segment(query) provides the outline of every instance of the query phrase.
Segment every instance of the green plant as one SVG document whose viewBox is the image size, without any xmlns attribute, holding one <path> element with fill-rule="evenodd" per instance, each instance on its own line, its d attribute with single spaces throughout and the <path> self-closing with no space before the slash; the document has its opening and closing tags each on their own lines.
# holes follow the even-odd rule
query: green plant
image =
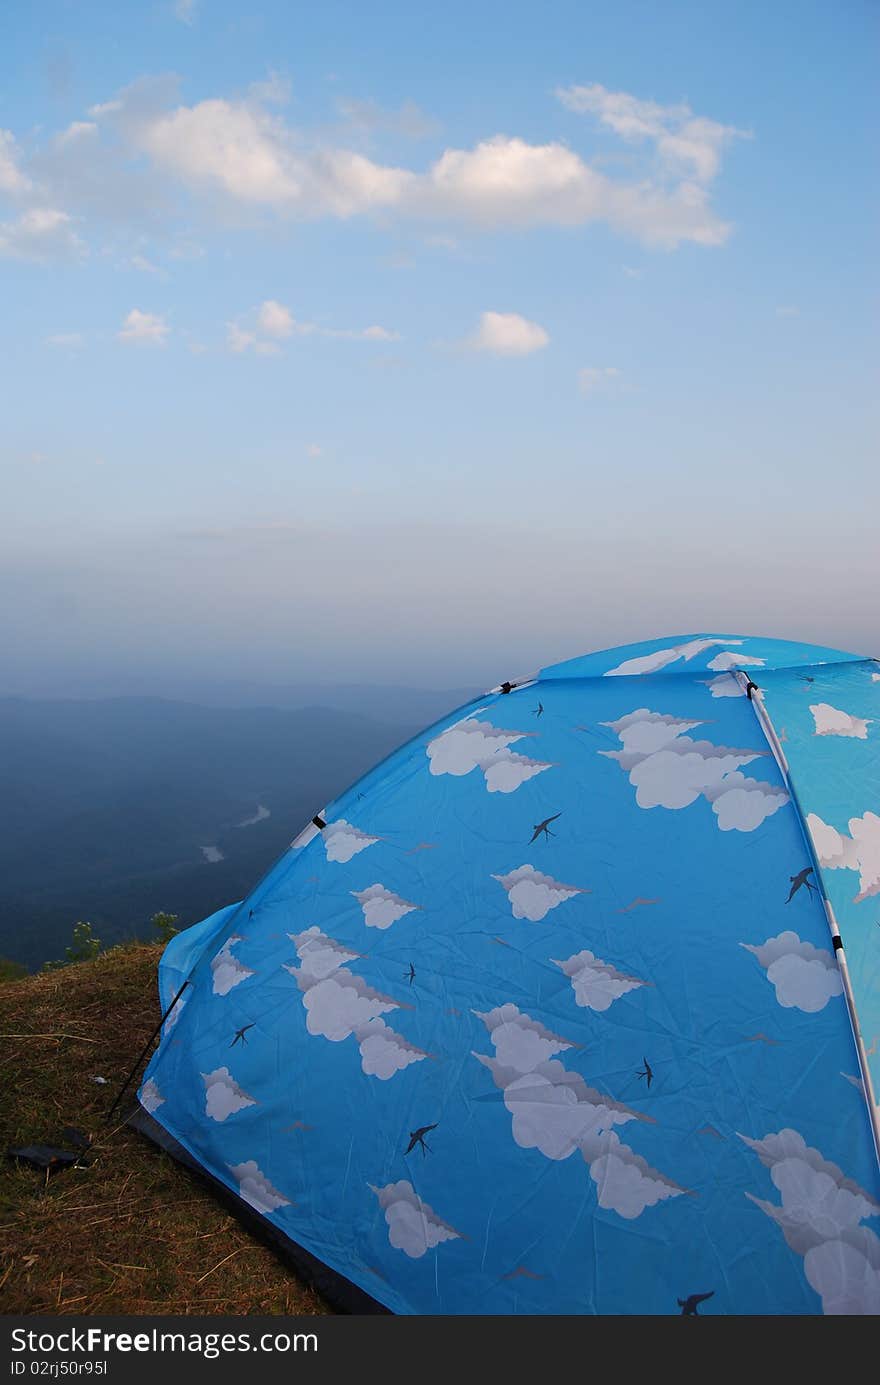
<svg viewBox="0 0 880 1385">
<path fill-rule="evenodd" d="M 159 911 L 152 916 L 151 921 L 153 927 L 157 932 L 160 943 L 166 944 L 180 931 L 176 926 L 179 916 L 162 911 Z"/>
<path fill-rule="evenodd" d="M 65 959 L 45 962 L 41 970 L 46 971 L 54 970 L 76 963 L 94 960 L 100 952 L 102 944 L 100 939 L 93 935 L 91 922 L 79 921 L 73 927 L 73 943 L 65 949 Z"/>
<path fill-rule="evenodd" d="M 18 980 L 28 975 L 27 970 L 23 965 L 6 958 L 0 957 L 0 983 L 8 981 Z"/>
</svg>

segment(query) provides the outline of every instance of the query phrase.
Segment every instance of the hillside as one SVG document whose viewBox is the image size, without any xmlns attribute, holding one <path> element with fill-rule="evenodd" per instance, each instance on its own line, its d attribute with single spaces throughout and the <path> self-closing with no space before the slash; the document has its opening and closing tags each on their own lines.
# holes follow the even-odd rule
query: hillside
<svg viewBox="0 0 880 1385">
<path fill-rule="evenodd" d="M 417 724 L 380 722 L 350 710 L 321 707 L 296 710 L 211 708 L 146 698 L 43 702 L 0 698 L 0 761 L 3 765 L 4 798 L 0 836 L 0 953 L 33 968 L 62 954 L 76 920 L 89 920 L 106 946 L 135 937 L 157 910 L 174 911 L 186 926 L 250 890 L 312 814 L 408 736 Z"/>
<path fill-rule="evenodd" d="M 0 1150 L 31 1143 L 62 1143 L 64 1126 L 75 1126 L 94 1139 L 86 1167 L 74 1167 L 47 1178 L 37 1170 L 4 1159 L 0 1165 L 0 1311 L 10 1314 L 319 1313 L 327 1311 L 320 1299 L 220 1206 L 212 1194 L 152 1143 L 120 1123 L 130 1112 L 134 1101 L 127 1096 L 111 1126 L 104 1123 L 106 1110 L 159 1016 L 155 979 L 159 946 L 118 946 L 92 962 L 0 985 Z M 106 1077 L 107 1086 L 94 1083 L 94 1075 Z"/>
</svg>

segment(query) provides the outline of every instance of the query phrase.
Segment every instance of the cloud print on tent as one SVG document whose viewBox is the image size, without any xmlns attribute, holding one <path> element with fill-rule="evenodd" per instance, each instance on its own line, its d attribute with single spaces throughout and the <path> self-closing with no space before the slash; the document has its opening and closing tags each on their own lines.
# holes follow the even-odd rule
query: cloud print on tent
<svg viewBox="0 0 880 1385">
<path fill-rule="evenodd" d="M 815 725 L 815 736 L 836 736 L 866 739 L 872 719 L 863 719 L 849 714 L 826 703 L 811 704 L 809 710 L 813 716 Z"/>
<path fill-rule="evenodd" d="M 202 1073 L 202 1078 L 205 1085 L 206 1113 L 211 1119 L 220 1122 L 248 1107 L 256 1105 L 256 1099 L 242 1089 L 235 1080 L 227 1067 L 223 1066 L 209 1073 Z"/>
<path fill-rule="evenodd" d="M 759 1157 L 781 1195 L 781 1205 L 762 1200 L 749 1191 L 744 1195 L 779 1226 L 790 1249 L 803 1258 L 806 1276 L 812 1288 L 821 1297 L 824 1314 L 880 1314 L 880 1240 L 874 1232 L 859 1223 L 880 1213 L 880 1205 L 817 1149 L 809 1146 L 795 1129 L 786 1128 L 757 1140 L 740 1134 L 739 1138 Z"/>
<path fill-rule="evenodd" d="M 407 1041 L 381 1019 L 382 1014 L 401 1008 L 401 1003 L 375 990 L 343 965 L 358 956 L 313 926 L 299 935 L 289 934 L 296 947 L 301 966 L 285 965 L 284 969 L 297 981 L 307 1014 L 306 1027 L 310 1034 L 338 1043 L 354 1035 L 358 1043 L 363 1073 L 385 1081 L 412 1064 L 427 1058 L 427 1053 Z"/>
<path fill-rule="evenodd" d="M 598 1012 L 607 1011 L 614 1002 L 629 992 L 650 984 L 642 979 L 619 972 L 616 968 L 598 958 L 589 950 L 584 950 L 563 961 L 550 959 L 570 980 L 577 1005 Z"/>
<path fill-rule="evenodd" d="M 150 1078 L 143 1085 L 138 1094 L 138 1098 L 146 1110 L 151 1114 L 157 1110 L 165 1101 L 155 1080 Z"/>
<path fill-rule="evenodd" d="M 620 751 L 598 751 L 600 755 L 616 760 L 636 790 L 636 801 L 643 810 L 659 807 L 680 811 L 702 797 L 711 804 L 720 831 L 752 831 L 790 800 L 784 788 L 740 774 L 738 767 L 770 754 L 768 750 L 732 749 L 703 740 L 697 741 L 682 733 L 701 724 L 641 708 L 613 722 L 600 723 L 616 731 L 624 749 Z"/>
<path fill-rule="evenodd" d="M 431 775 L 438 776 L 448 774 L 455 777 L 463 777 L 478 768 L 482 771 L 488 792 L 511 793 L 528 780 L 554 767 L 551 763 L 529 758 L 509 750 L 508 746 L 537 733 L 505 730 L 495 727 L 491 722 L 479 720 L 472 714 L 444 731 L 428 743 L 426 750 Z"/>
<path fill-rule="evenodd" d="M 635 676 L 657 672 L 681 659 L 687 662 L 711 647 L 721 645 L 741 645 L 744 641 L 737 639 L 728 639 L 716 637 L 705 637 L 662 648 L 645 655 L 638 656 L 624 661 L 615 667 L 605 672 L 604 677 L 621 676 Z"/>
<path fill-rule="evenodd" d="M 859 903 L 880 894 L 880 816 L 870 811 L 861 816 L 850 819 L 848 823 L 849 835 L 839 831 L 811 812 L 807 817 L 807 823 L 821 867 L 829 869 L 847 869 L 857 871 L 860 877 L 859 890 L 853 902 Z"/>
<path fill-rule="evenodd" d="M 351 892 L 361 906 L 366 926 L 386 930 L 401 918 L 412 912 L 419 910 L 421 906 L 409 902 L 387 889 L 380 883 L 376 883 L 363 890 Z"/>
<path fill-rule="evenodd" d="M 838 967 L 832 953 L 803 940 L 794 931 L 785 931 L 758 946 L 740 942 L 740 946 L 754 955 L 766 972 L 767 978 L 774 987 L 778 1003 L 784 1008 L 795 1008 L 807 1013 L 814 1013 L 823 1010 L 831 998 L 841 995 L 843 989 Z"/>
<path fill-rule="evenodd" d="M 579 1074 L 569 1071 L 554 1055 L 575 1046 L 570 1042 L 551 1032 L 509 1002 L 487 1013 L 474 1011 L 489 1031 L 496 1053 L 495 1058 L 472 1050 L 472 1056 L 489 1069 L 511 1115 L 513 1139 L 522 1149 L 537 1149 L 553 1162 L 567 1159 L 578 1149 L 589 1168 L 592 1181 L 597 1185 L 599 1205 L 630 1221 L 640 1216 L 649 1206 L 689 1192 L 655 1169 L 620 1140 L 613 1127 L 634 1121 L 654 1123 L 652 1119 L 591 1088 Z"/>
<path fill-rule="evenodd" d="M 367 834 L 354 827 L 344 819 L 340 819 L 327 825 L 321 832 L 327 860 L 332 862 L 347 863 L 357 854 L 379 841 L 378 837 Z"/>
<path fill-rule="evenodd" d="M 232 950 L 237 943 L 244 940 L 241 935 L 231 934 L 226 940 L 220 950 L 211 961 L 212 981 L 213 994 L 225 996 L 236 986 L 255 974 L 253 970 L 247 967 L 234 956 Z"/>
<path fill-rule="evenodd" d="M 236 1165 L 226 1165 L 238 1183 L 240 1196 L 255 1209 L 264 1214 L 270 1214 L 280 1207 L 291 1205 L 290 1200 L 283 1196 L 269 1181 L 261 1171 L 256 1161 L 251 1159 Z"/>
<path fill-rule="evenodd" d="M 506 890 L 512 909 L 513 917 L 537 922 L 543 919 L 549 911 L 578 894 L 591 892 L 574 886 L 564 884 L 536 870 L 528 863 L 505 875 L 492 875 Z"/>
<path fill-rule="evenodd" d="M 385 1216 L 390 1244 L 412 1258 L 420 1258 L 432 1249 L 445 1242 L 462 1238 L 460 1233 L 439 1218 L 430 1206 L 419 1197 L 407 1179 L 380 1187 L 368 1185 L 377 1198 Z"/>
<path fill-rule="evenodd" d="M 167 1037 L 177 1024 L 183 1011 L 191 996 L 191 989 L 188 988 L 180 997 L 166 1020 L 162 1030 L 162 1035 L 163 1039 Z"/>
</svg>

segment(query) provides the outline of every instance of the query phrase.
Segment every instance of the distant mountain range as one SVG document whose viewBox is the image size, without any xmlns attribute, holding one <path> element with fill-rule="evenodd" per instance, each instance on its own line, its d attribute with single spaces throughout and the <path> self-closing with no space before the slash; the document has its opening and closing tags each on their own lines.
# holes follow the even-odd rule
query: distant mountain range
<svg viewBox="0 0 880 1385">
<path fill-rule="evenodd" d="M 101 676 L 65 673 L 62 695 L 47 678 L 22 680 L 20 686 L 0 688 L 0 704 L 9 697 L 33 701 L 103 701 L 120 698 L 141 700 L 158 698 L 164 701 L 192 703 L 203 707 L 232 709 L 267 708 L 294 710 L 316 707 L 352 713 L 395 725 L 428 725 L 455 707 L 484 691 L 490 685 L 436 690 L 395 685 L 386 686 L 366 683 L 334 684 L 307 682 L 275 684 L 255 680 L 226 678 L 215 680 L 201 676 L 128 673 L 116 671 Z"/>
<path fill-rule="evenodd" d="M 0 698 L 0 755 L 4 784 L 0 849 L 0 954 L 34 967 L 63 954 L 76 920 L 89 920 L 105 945 L 134 935 L 149 936 L 149 919 L 158 909 L 178 913 L 185 925 L 242 896 L 275 861 L 310 816 L 405 739 L 474 694 L 469 690 L 440 693 L 400 689 L 335 689 L 335 704 L 294 708 L 202 706 L 184 702 L 128 697 L 85 701 Z M 359 699 L 370 711 L 354 710 Z"/>
</svg>

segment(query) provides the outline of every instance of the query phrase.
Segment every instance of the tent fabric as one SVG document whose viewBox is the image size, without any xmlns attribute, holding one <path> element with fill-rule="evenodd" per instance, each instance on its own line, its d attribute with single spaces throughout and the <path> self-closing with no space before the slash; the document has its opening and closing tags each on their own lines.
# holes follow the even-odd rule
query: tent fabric
<svg viewBox="0 0 880 1385">
<path fill-rule="evenodd" d="M 246 899 L 169 943 L 163 963 L 163 999 L 188 977 L 138 1094 L 145 1110 L 191 1157 L 287 1239 L 392 1312 L 411 1314 L 807 1314 L 880 1312 L 880 1180 L 865 1084 L 823 900 L 833 898 L 850 963 L 862 1035 L 877 1033 L 880 886 L 876 828 L 880 803 L 880 665 L 860 656 L 748 636 L 672 637 L 574 659 L 469 703 L 399 749 L 317 815 Z M 768 743 L 739 671 L 758 682 L 788 758 L 792 790 Z"/>
</svg>

